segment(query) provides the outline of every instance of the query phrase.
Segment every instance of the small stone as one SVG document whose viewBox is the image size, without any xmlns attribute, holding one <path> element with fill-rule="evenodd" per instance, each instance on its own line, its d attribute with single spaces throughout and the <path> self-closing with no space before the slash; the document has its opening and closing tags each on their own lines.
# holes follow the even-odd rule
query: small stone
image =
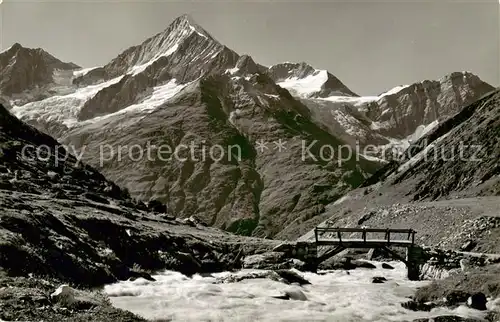
<svg viewBox="0 0 500 322">
<path fill-rule="evenodd" d="M 376 276 L 377 277 L 373 277 L 372 282 L 373 283 L 380 284 L 385 282 L 388 280 L 384 277 Z"/>
<path fill-rule="evenodd" d="M 392 269 L 390 270 L 394 269 L 394 267 L 386 263 L 382 263 L 382 268 L 387 269 Z"/>
</svg>

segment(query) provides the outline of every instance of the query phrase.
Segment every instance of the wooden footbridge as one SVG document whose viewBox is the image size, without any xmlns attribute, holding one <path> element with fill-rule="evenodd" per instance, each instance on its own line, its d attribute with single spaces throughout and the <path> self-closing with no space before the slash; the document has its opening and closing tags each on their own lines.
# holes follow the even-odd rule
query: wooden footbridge
<svg viewBox="0 0 500 322">
<path fill-rule="evenodd" d="M 415 244 L 415 236 L 416 232 L 412 229 L 388 229 L 366 228 L 335 228 L 317 227 L 314 231 L 316 247 L 325 247 L 327 248 L 323 254 L 317 257 L 317 264 L 339 253 L 345 249 L 354 248 L 369 249 L 373 250 L 378 249 L 384 252 L 392 257 L 405 263 L 408 269 L 408 278 L 411 280 L 419 280 L 419 266 L 423 257 L 422 248 Z M 401 247 L 406 248 L 406 257 L 400 255 L 390 247 Z"/>
</svg>

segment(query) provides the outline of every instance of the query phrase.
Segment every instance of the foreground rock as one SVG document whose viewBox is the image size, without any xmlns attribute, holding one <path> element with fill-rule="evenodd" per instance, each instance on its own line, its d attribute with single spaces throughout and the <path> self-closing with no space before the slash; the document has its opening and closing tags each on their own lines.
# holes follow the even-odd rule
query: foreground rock
<svg viewBox="0 0 500 322">
<path fill-rule="evenodd" d="M 145 322 L 147 321 L 131 313 L 112 307 L 106 296 L 97 292 L 81 290 L 77 290 L 67 285 L 58 292 L 58 285 L 51 281 L 40 279 L 18 277 L 14 278 L 3 276 L 0 271 L 0 321 L 43 321 L 78 322 Z"/>
<path fill-rule="evenodd" d="M 372 283 L 377 284 L 381 284 L 386 282 L 388 280 L 384 277 L 378 276 L 372 278 Z"/>
</svg>

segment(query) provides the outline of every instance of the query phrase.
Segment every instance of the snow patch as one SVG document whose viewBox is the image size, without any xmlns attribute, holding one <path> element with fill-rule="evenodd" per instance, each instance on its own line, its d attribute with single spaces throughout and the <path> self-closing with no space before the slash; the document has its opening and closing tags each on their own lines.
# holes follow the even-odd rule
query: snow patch
<svg viewBox="0 0 500 322">
<path fill-rule="evenodd" d="M 238 72 L 239 70 L 239 68 L 235 67 L 236 68 L 228 69 L 224 72 L 226 73 L 230 73 L 228 74 L 232 75 Z"/>
<path fill-rule="evenodd" d="M 439 125 L 439 121 L 435 119 L 435 121 L 427 125 L 421 125 L 416 129 L 414 133 L 407 137 L 408 142 L 414 142 L 418 140 L 424 136 L 428 133 L 429 133 Z"/>
<path fill-rule="evenodd" d="M 406 88 L 410 86 L 411 85 L 399 85 L 401 86 L 397 86 L 388 91 L 384 93 L 379 96 L 379 99 L 385 96 L 392 95 L 397 93 Z"/>
<path fill-rule="evenodd" d="M 398 156 L 411 146 L 411 144 L 417 141 L 429 133 L 439 125 L 439 121 L 437 120 L 427 125 L 420 125 L 415 131 L 415 132 L 403 139 L 397 139 L 388 137 L 384 137 L 391 143 L 389 143 L 378 147 L 380 151 L 391 151 Z M 370 127 L 374 130 L 384 128 L 384 123 L 377 122 L 373 122 Z"/>
<path fill-rule="evenodd" d="M 73 72 L 73 77 L 76 78 L 84 76 L 94 69 L 95 69 L 100 67 L 93 67 L 89 68 L 86 68 L 74 71 Z"/>
<path fill-rule="evenodd" d="M 167 57 L 174 53 L 178 48 L 178 43 L 177 43 L 164 52 L 160 54 L 158 54 L 149 61 L 140 65 L 133 66 L 127 73 L 127 74 L 136 75 L 142 72 L 148 67 L 154 63 L 159 59 L 162 57 Z"/>
<path fill-rule="evenodd" d="M 154 87 L 153 92 L 151 96 L 139 103 L 131 105 L 117 112 L 94 118 L 90 120 L 85 121 L 85 123 L 94 123 L 101 120 L 118 115 L 127 113 L 144 112 L 151 112 L 163 104 L 178 93 L 185 87 L 189 84 L 177 84 L 176 79 L 172 79 L 167 83 L 160 86 Z"/>
<path fill-rule="evenodd" d="M 423 150 L 418 153 L 409 160 L 402 165 L 397 169 L 397 172 L 402 172 L 406 171 L 413 166 L 423 159 L 436 145 L 438 143 L 448 136 L 450 132 L 448 132 L 430 144 L 426 146 Z"/>
<path fill-rule="evenodd" d="M 368 103 L 374 102 L 378 100 L 378 96 L 364 96 L 360 97 L 342 96 L 330 96 L 326 98 L 320 98 L 320 100 L 324 100 L 337 103 L 347 103 L 351 104 L 355 106 L 359 106 Z"/>
<path fill-rule="evenodd" d="M 20 106 L 13 106 L 11 112 L 17 117 L 21 119 L 25 118 L 38 120 L 53 121 L 63 124 L 69 127 L 78 122 L 77 119 L 78 114 L 85 103 L 87 101 L 96 95 L 97 93 L 105 88 L 120 82 L 123 76 L 118 77 L 103 83 L 80 88 L 73 93 L 61 96 L 53 96 L 44 100 L 33 102 Z"/>
<path fill-rule="evenodd" d="M 390 127 L 390 124 L 387 122 L 377 122 L 375 121 L 370 124 L 370 129 L 374 130 L 378 130 L 383 129 Z"/>
<path fill-rule="evenodd" d="M 317 92 L 321 91 L 321 89 L 324 84 L 328 79 L 328 74 L 326 70 L 317 70 L 312 74 L 303 78 L 292 77 L 284 80 L 276 84 L 290 91 L 296 95 L 300 97 L 306 98 Z"/>
<path fill-rule="evenodd" d="M 0 50 L 0 54 L 6 52 L 10 50 L 13 46 L 12 46 L 8 47 L 8 48 L 1 51 Z M 1 0 L 0 1 L 0 5 L 2 3 Z"/>
<path fill-rule="evenodd" d="M 207 39 L 207 35 L 206 37 L 202 32 L 201 34 L 194 26 L 190 25 L 189 24 L 190 29 L 194 32 L 195 32 L 202 37 Z"/>
<path fill-rule="evenodd" d="M 348 103 L 358 107 L 368 103 L 376 102 L 386 96 L 395 94 L 408 87 L 410 85 L 405 85 L 403 86 L 398 86 L 378 96 L 363 96 L 359 97 L 343 96 L 331 96 L 324 98 L 319 98 L 317 99 L 338 103 Z M 389 112 L 386 109 L 385 113 Z"/>
</svg>

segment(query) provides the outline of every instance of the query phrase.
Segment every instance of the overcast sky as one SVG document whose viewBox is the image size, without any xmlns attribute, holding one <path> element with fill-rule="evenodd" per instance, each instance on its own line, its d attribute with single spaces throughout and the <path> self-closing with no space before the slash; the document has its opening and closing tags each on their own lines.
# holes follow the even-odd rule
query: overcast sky
<svg viewBox="0 0 500 322">
<path fill-rule="evenodd" d="M 453 71 L 471 71 L 493 85 L 500 86 L 499 2 L 474 0 L 458 2 L 446 1 L 334 1 L 235 1 L 93 1 L 89 0 L 43 1 L 4 0 L 0 7 L 0 48 L 5 49 L 18 42 L 27 47 L 41 47 L 63 61 L 71 61 L 83 67 L 91 67 L 105 64 L 129 46 L 138 44 L 147 38 L 165 29 L 174 18 L 186 12 L 222 43 L 241 54 L 250 54 L 259 64 L 270 65 L 285 61 L 297 62 L 305 61 L 320 69 L 327 69 L 360 95 L 375 95 L 395 86 L 427 79 L 436 79 Z"/>
</svg>

